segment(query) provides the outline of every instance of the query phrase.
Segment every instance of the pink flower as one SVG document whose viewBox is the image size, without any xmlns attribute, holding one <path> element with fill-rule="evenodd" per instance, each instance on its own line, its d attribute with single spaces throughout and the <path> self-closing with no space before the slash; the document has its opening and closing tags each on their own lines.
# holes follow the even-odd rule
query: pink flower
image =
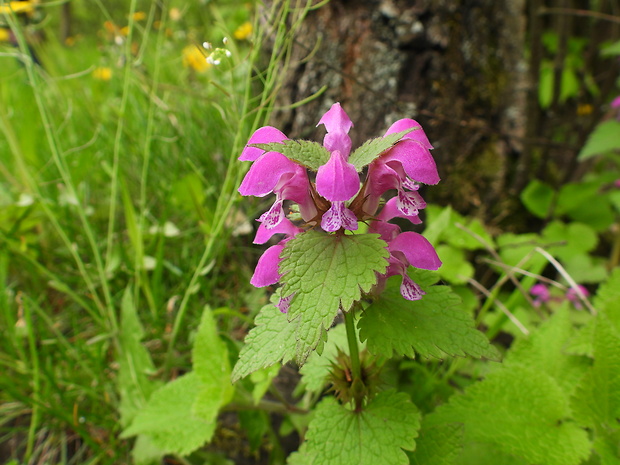
<svg viewBox="0 0 620 465">
<path fill-rule="evenodd" d="M 280 255 L 285 245 L 284 241 L 281 242 L 265 250 L 265 251 L 259 259 L 253 275 L 250 281 L 251 284 L 256 287 L 263 287 L 275 284 L 280 280 L 279 268 L 279 264 L 281 260 Z"/>
<path fill-rule="evenodd" d="M 267 143 L 282 142 L 289 139 L 281 132 L 277 129 L 270 126 L 265 126 L 256 130 L 250 138 L 239 158 L 240 161 L 254 161 L 266 151 L 250 146 L 253 144 Z"/>
<path fill-rule="evenodd" d="M 417 215 L 418 211 L 426 206 L 420 195 L 416 192 L 420 186 L 416 183 L 431 184 L 437 184 L 440 180 L 434 160 L 430 153 L 431 145 L 419 124 L 413 120 L 405 119 L 396 122 L 388 130 L 384 136 L 402 131 L 406 129 L 417 128 L 406 135 L 389 150 L 373 161 L 369 167 L 368 178 L 365 189 L 366 201 L 364 205 L 364 211 L 372 216 L 377 208 L 381 197 L 387 190 L 396 189 L 398 197 L 397 207 L 404 215 L 409 216 Z"/>
<path fill-rule="evenodd" d="M 440 267 L 442 263 L 431 243 L 420 234 L 413 232 L 404 232 L 394 236 L 389 240 L 387 249 L 390 253 L 388 260 L 389 265 L 385 274 L 379 276 L 379 287 L 383 284 L 388 277 L 400 274 L 402 278 L 400 290 L 403 297 L 408 300 L 420 300 L 425 293 L 421 289 L 407 274 L 407 268 L 411 266 L 418 268 L 430 270 L 436 270 Z"/>
<path fill-rule="evenodd" d="M 571 301 L 576 309 L 581 309 L 582 307 L 581 298 L 578 293 L 574 288 L 569 288 L 566 293 L 566 298 Z M 589 292 L 585 287 L 581 285 L 576 285 L 583 296 L 584 297 L 589 297 Z"/>
<path fill-rule="evenodd" d="M 277 234 L 284 234 L 284 239 L 266 250 L 260 258 L 251 280 L 254 286 L 261 287 L 276 284 L 280 279 L 280 256 L 287 242 L 310 226 L 316 228 L 317 222 L 326 233 L 343 234 L 344 230 L 358 230 L 358 220 L 369 220 L 369 232 L 378 234 L 386 242 L 389 255 L 387 272 L 377 277 L 379 288 L 389 276 L 402 275 L 401 294 L 408 300 L 419 300 L 425 292 L 406 274 L 409 266 L 431 270 L 437 270 L 442 264 L 433 246 L 420 234 L 413 232 L 401 232 L 400 226 L 388 222 L 394 218 L 408 219 L 413 225 L 422 223 L 417 213 L 427 205 L 418 192 L 420 184 L 436 184 L 439 180 L 436 165 L 430 153 L 432 147 L 419 123 L 410 119 L 402 119 L 393 124 L 386 132 L 384 136 L 411 130 L 387 151 L 375 154 L 376 159 L 370 163 L 364 188 L 360 190 L 360 176 L 355 165 L 349 162 L 351 143 L 349 132 L 354 125 L 339 104 L 335 103 L 320 119 L 318 125 L 324 125 L 326 130 L 322 150 L 309 143 L 310 157 L 299 159 L 299 146 L 285 143 L 289 138 L 274 127 L 266 126 L 254 132 L 239 159 L 253 162 L 239 188 L 240 194 L 261 197 L 274 193 L 276 198 L 272 206 L 258 218 L 260 225 L 253 242 L 263 245 Z M 294 224 L 287 216 L 283 208 L 285 200 L 298 204 L 303 224 Z M 287 295 L 278 302 L 277 306 L 283 313 L 288 310 L 293 295 Z M 389 190 L 396 190 L 396 196 L 389 199 L 380 210 L 381 198 Z M 308 169 L 317 170 L 315 183 L 310 182 Z M 317 160 L 326 160 L 321 166 Z"/>
<path fill-rule="evenodd" d="M 533 302 L 534 306 L 538 307 L 543 303 L 547 302 L 551 299 L 549 288 L 545 284 L 539 283 L 533 286 L 530 290 L 530 294 L 534 296 L 535 298 Z"/>
</svg>

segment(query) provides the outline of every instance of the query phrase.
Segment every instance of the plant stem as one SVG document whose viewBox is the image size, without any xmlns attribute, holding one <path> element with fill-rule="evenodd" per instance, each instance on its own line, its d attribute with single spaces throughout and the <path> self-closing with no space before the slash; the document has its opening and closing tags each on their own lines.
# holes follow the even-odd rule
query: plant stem
<svg viewBox="0 0 620 465">
<path fill-rule="evenodd" d="M 348 311 L 344 311 L 344 316 L 350 355 L 353 380 L 361 379 L 361 370 L 358 341 L 355 329 L 354 313 L 355 307 Z"/>
</svg>

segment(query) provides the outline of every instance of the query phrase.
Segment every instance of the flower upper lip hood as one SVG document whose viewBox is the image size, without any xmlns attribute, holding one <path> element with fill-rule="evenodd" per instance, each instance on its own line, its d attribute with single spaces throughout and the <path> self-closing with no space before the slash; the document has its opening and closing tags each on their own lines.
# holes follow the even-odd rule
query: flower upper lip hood
<svg viewBox="0 0 620 465">
<path fill-rule="evenodd" d="M 346 161 L 350 153 L 352 143 L 348 133 L 353 125 L 347 114 L 341 107 L 339 103 L 335 103 L 322 117 L 317 125 L 318 126 L 322 124 L 325 126 L 327 133 L 324 138 L 323 145 L 331 152 L 338 150 Z"/>
<path fill-rule="evenodd" d="M 275 128 L 270 126 L 266 126 L 258 129 L 253 133 L 238 159 L 241 161 L 254 161 L 266 151 L 251 145 L 255 144 L 264 143 L 282 142 L 289 139 L 282 132 Z M 252 195 L 250 194 L 241 194 L 244 195 Z"/>
<path fill-rule="evenodd" d="M 392 124 L 383 137 L 409 129 L 414 129 L 403 136 L 403 139 L 409 139 L 417 141 L 424 147 L 429 150 L 433 148 L 421 126 L 418 122 L 412 119 L 404 118 L 406 119 L 401 119 Z"/>
</svg>

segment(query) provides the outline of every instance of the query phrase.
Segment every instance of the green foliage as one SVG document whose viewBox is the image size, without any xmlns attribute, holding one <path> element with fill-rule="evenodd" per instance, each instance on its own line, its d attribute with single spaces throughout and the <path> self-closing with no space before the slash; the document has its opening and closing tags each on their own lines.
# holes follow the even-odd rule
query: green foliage
<svg viewBox="0 0 620 465">
<path fill-rule="evenodd" d="M 468 280 L 474 277 L 474 268 L 468 259 L 464 250 L 443 244 L 436 247 L 436 251 L 439 257 L 441 257 L 442 265 L 438 271 L 442 278 L 455 285 L 462 284 L 466 284 Z"/>
<path fill-rule="evenodd" d="M 211 438 L 216 426 L 216 419 L 220 408 L 229 402 L 233 394 L 234 389 L 230 383 L 230 369 L 227 349 L 219 337 L 212 311 L 206 308 L 195 340 L 193 354 L 194 370 L 165 385 L 153 393 L 145 406 L 134 418 L 129 427 L 124 430 L 122 436 L 127 437 L 139 435 L 147 436 L 150 444 L 163 453 L 186 455 L 194 451 Z"/>
<path fill-rule="evenodd" d="M 412 129 L 408 129 L 397 133 L 392 134 L 382 137 L 368 140 L 363 145 L 359 147 L 350 155 L 349 162 L 354 165 L 358 172 L 361 172 L 364 167 L 368 165 L 383 153 L 391 148 L 405 135 L 412 131 Z"/>
<path fill-rule="evenodd" d="M 617 41 L 602 48 L 601 53 L 601 55 L 606 56 L 616 56 L 620 55 L 620 41 Z"/>
<path fill-rule="evenodd" d="M 583 88 L 593 96 L 598 96 L 600 92 L 591 74 L 587 71 L 584 57 L 584 49 L 588 44 L 588 40 L 581 37 L 569 37 L 566 42 L 566 49 L 562 64 L 558 97 L 560 103 L 566 102 L 569 98 L 573 98 L 579 95 Z M 555 62 L 551 60 L 543 60 L 540 67 L 540 73 L 538 87 L 539 104 L 544 109 L 548 108 L 553 102 L 556 67 Z M 553 31 L 545 31 L 542 41 L 548 52 L 554 55 L 559 53 L 559 35 Z"/>
<path fill-rule="evenodd" d="M 493 247 L 494 243 L 493 239 L 479 219 L 473 218 L 467 218 L 455 211 L 450 207 L 441 208 L 436 206 L 430 205 L 425 210 L 428 216 L 427 221 L 428 225 L 423 234 L 431 243 L 436 244 L 443 242 L 457 249 L 472 250 L 482 249 L 486 246 Z"/>
<path fill-rule="evenodd" d="M 153 391 L 159 386 L 148 377 L 154 373 L 155 369 L 149 353 L 140 341 L 144 336 L 144 331 L 137 314 L 133 301 L 131 287 L 127 287 L 123 296 L 121 306 L 120 334 L 119 339 L 121 351 L 118 358 L 119 363 L 118 384 L 118 390 L 121 397 L 119 407 L 121 425 L 125 427 L 129 425 L 137 413 L 144 408 Z"/>
<path fill-rule="evenodd" d="M 295 340 L 297 325 L 290 323 L 285 316 L 272 304 L 268 304 L 261 309 L 255 320 L 256 326 L 250 332 L 246 338 L 238 360 L 232 372 L 232 381 L 234 382 L 256 371 L 273 365 L 279 362 L 285 363 L 293 359 L 295 355 L 295 346 L 290 342 Z"/>
<path fill-rule="evenodd" d="M 569 303 L 565 302 L 550 319 L 545 322 L 531 335 L 516 342 L 510 350 L 504 359 L 503 366 L 507 368 L 518 366 L 533 368 L 552 377 L 558 384 L 566 395 L 571 394 L 589 366 L 589 361 L 584 357 L 568 354 L 565 349 L 566 344 L 574 337 L 575 333 L 569 310 Z"/>
<path fill-rule="evenodd" d="M 530 463 L 538 463 L 546 465 L 563 465 L 578 464 L 589 455 L 590 445 L 586 432 L 567 419 L 570 415 L 568 398 L 552 377 L 542 371 L 524 366 L 517 366 L 510 368 L 500 369 L 490 374 L 482 381 L 469 387 L 463 395 L 453 397 L 448 404 L 437 409 L 428 419 L 430 425 L 450 424 L 456 422 L 464 424 L 465 437 L 466 441 L 478 441 L 490 443 L 506 453 L 522 457 Z"/>
<path fill-rule="evenodd" d="M 368 292 L 377 280 L 376 273 L 384 273 L 387 267 L 387 255 L 386 245 L 376 234 L 348 235 L 326 235 L 313 231 L 309 231 L 298 235 L 287 243 L 281 255 L 283 259 L 280 265 L 282 288 L 282 296 L 294 295 L 287 317 L 290 322 L 296 325 L 295 336 L 297 343 L 295 350 L 296 361 L 303 363 L 313 350 L 319 345 L 319 352 L 325 337 L 325 330 L 331 325 L 340 307 L 345 311 L 349 311 L 355 302 L 360 300 L 363 292 Z"/>
<path fill-rule="evenodd" d="M 295 162 L 316 172 L 320 166 L 326 164 L 330 157 L 330 152 L 320 144 L 314 141 L 296 140 L 287 140 L 278 143 L 260 144 L 251 144 L 255 147 L 268 151 L 278 152 Z"/>
<path fill-rule="evenodd" d="M 582 161 L 597 155 L 605 154 L 612 151 L 620 149 L 620 142 L 618 136 L 620 132 L 620 122 L 613 120 L 607 120 L 598 125 L 588 138 L 585 145 L 579 153 L 578 159 Z"/>
<path fill-rule="evenodd" d="M 405 394 L 392 391 L 387 391 L 379 394 L 358 412 L 339 404 L 334 398 L 328 397 L 322 400 L 316 409 L 314 418 L 310 424 L 304 444 L 301 449 L 290 457 L 288 463 L 292 465 L 330 465 L 336 463 L 343 465 L 373 465 L 379 463 L 387 465 L 404 465 L 410 462 L 402 449 L 411 450 L 415 448 L 415 438 L 420 425 L 420 415 L 416 407 L 410 402 Z"/>
<path fill-rule="evenodd" d="M 425 465 L 429 464 L 438 465 L 453 465 L 456 459 L 462 451 L 463 445 L 463 426 L 457 423 L 437 425 L 432 427 L 426 427 L 424 418 L 423 420 L 420 435 L 416 442 L 416 448 L 414 452 L 408 454 L 410 458 L 411 465 Z"/>
<path fill-rule="evenodd" d="M 188 455 L 210 439 L 215 429 L 215 419 L 206 419 L 194 411 L 196 392 L 202 391 L 203 384 L 198 375 L 193 372 L 182 376 L 164 386 L 153 393 L 146 408 L 137 415 L 130 426 L 123 433 L 123 437 L 129 437 L 137 435 L 146 435 L 152 444 L 165 453 L 173 453 L 181 455 Z"/>
<path fill-rule="evenodd" d="M 472 318 L 459 307 L 460 299 L 446 286 L 429 286 L 436 280 L 431 273 L 419 272 L 411 277 L 428 293 L 419 301 L 403 301 L 399 291 L 399 277 L 390 278 L 383 294 L 364 310 L 359 322 L 360 338 L 366 341 L 368 349 L 372 354 L 390 357 L 394 354 L 414 357 L 416 352 L 423 357 L 469 356 L 499 360 L 499 355 L 496 349 L 490 345 L 484 335 L 475 329 Z"/>
<path fill-rule="evenodd" d="M 521 193 L 521 200 L 528 210 L 539 218 L 547 218 L 551 208 L 554 197 L 554 191 L 550 186 L 534 178 Z"/>
<path fill-rule="evenodd" d="M 586 333 L 592 348 L 593 363 L 581 380 L 572 399 L 571 407 L 579 424 L 594 431 L 594 448 L 602 464 L 612 464 L 620 462 L 620 452 L 617 447 L 620 436 L 620 374 L 620 269 L 616 269 L 608 281 L 600 290 L 595 301 L 600 313 Z"/>
</svg>

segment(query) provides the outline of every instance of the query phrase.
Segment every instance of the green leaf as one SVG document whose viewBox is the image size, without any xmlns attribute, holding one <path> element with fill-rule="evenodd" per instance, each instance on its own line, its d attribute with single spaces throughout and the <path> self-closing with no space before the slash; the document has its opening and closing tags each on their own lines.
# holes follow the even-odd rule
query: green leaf
<svg viewBox="0 0 620 465">
<path fill-rule="evenodd" d="M 131 454 L 136 465 L 161 465 L 162 459 L 167 453 L 153 444 L 153 440 L 147 435 L 139 435 L 136 439 Z"/>
<path fill-rule="evenodd" d="M 601 52 L 601 56 L 607 57 L 620 55 L 620 41 L 617 41 L 602 48 L 600 54 Z"/>
<path fill-rule="evenodd" d="M 544 245 L 539 235 L 532 233 L 520 234 L 504 233 L 497 238 L 497 242 L 500 250 L 499 251 L 502 262 L 510 266 L 516 266 L 522 269 L 530 270 L 534 269 L 538 274 L 544 267 L 547 263 L 546 259 L 540 254 L 534 252 L 534 249 Z"/>
<path fill-rule="evenodd" d="M 615 208 L 616 212 L 616 213 L 620 213 L 620 193 L 619 189 L 608 193 L 608 198 L 611 205 Z"/>
<path fill-rule="evenodd" d="M 205 307 L 195 340 L 192 355 L 194 372 L 202 383 L 200 390 L 196 392 L 193 413 L 205 420 L 215 422 L 217 416 L 221 407 L 229 402 L 234 392 L 230 379 L 231 371 L 227 348 L 223 341 L 219 337 L 215 320 L 210 307 Z"/>
<path fill-rule="evenodd" d="M 268 304 L 261 309 L 255 320 L 256 326 L 249 333 L 245 340 L 245 344 L 240 353 L 239 358 L 233 370 L 231 380 L 234 382 L 260 369 L 271 366 L 279 362 L 286 363 L 294 358 L 296 345 L 295 338 L 296 324 L 289 323 L 286 316 L 279 311 L 273 304 Z"/>
<path fill-rule="evenodd" d="M 135 416 L 146 404 L 153 391 L 158 387 L 158 383 L 151 381 L 148 376 L 155 372 L 154 365 L 148 351 L 140 342 L 144 335 L 144 331 L 138 317 L 133 300 L 131 287 L 127 287 L 123 295 L 121 303 L 121 317 L 119 341 L 120 345 L 118 382 L 119 393 L 121 398 L 119 408 L 121 425 L 127 426 Z"/>
<path fill-rule="evenodd" d="M 388 391 L 379 394 L 374 398 L 359 412 L 355 412 L 340 404 L 332 397 L 327 397 L 320 402 L 316 409 L 314 417 L 309 426 L 306 437 L 306 441 L 300 450 L 289 458 L 289 465 L 301 464 L 324 465 L 403 465 L 410 464 L 407 456 L 402 449 L 411 450 L 415 448 L 415 438 L 420 425 L 420 415 L 415 405 L 410 402 L 406 394 Z"/>
<path fill-rule="evenodd" d="M 356 149 L 351 155 L 348 162 L 354 165 L 358 172 L 361 172 L 363 168 L 369 164 L 377 158 L 383 153 L 391 148 L 402 139 L 403 136 L 419 128 L 409 129 L 382 137 L 367 140 L 364 144 Z"/>
<path fill-rule="evenodd" d="M 410 458 L 411 465 L 453 465 L 456 458 L 463 448 L 463 427 L 459 424 L 445 424 L 427 428 L 423 419 L 420 435 L 416 442 L 416 448 L 414 452 L 408 454 Z"/>
<path fill-rule="evenodd" d="M 553 189 L 548 185 L 538 180 L 534 179 L 525 187 L 520 196 L 522 202 L 529 211 L 540 218 L 546 218 L 549 213 L 555 193 Z"/>
<path fill-rule="evenodd" d="M 469 356 L 499 360 L 499 354 L 482 333 L 475 329 L 473 319 L 460 308 L 460 299 L 446 286 L 433 286 L 426 288 L 417 276 L 424 276 L 422 271 L 411 277 L 428 293 L 420 301 L 408 301 L 402 298 L 399 291 L 400 277 L 394 277 L 389 279 L 385 290 L 378 299 L 365 309 L 358 324 L 360 331 L 360 340 L 367 340 L 367 348 L 372 354 L 392 357 L 393 353 L 414 357 L 416 352 L 425 357 L 445 358 L 446 355 L 457 356 Z"/>
<path fill-rule="evenodd" d="M 551 64 L 548 60 L 544 60 L 541 66 L 539 75 L 538 92 L 539 105 L 544 109 L 548 108 L 551 104 L 553 96 L 553 69 Z"/>
<path fill-rule="evenodd" d="M 561 89 L 559 99 L 561 103 L 565 102 L 566 100 L 577 95 L 580 89 L 580 82 L 575 71 L 570 68 L 564 68 L 562 72 L 561 79 Z"/>
<path fill-rule="evenodd" d="M 577 390 L 573 404 L 572 404 L 576 419 L 584 426 L 593 428 L 600 434 L 613 429 L 620 431 L 620 375 L 620 329 L 602 312 L 597 317 L 597 321 L 594 332 L 593 344 L 594 354 L 594 364 L 582 381 Z"/>
<path fill-rule="evenodd" d="M 471 442 L 464 445 L 463 450 L 453 465 L 531 465 L 530 463 L 518 457 L 504 452 L 491 444 L 479 442 Z"/>
<path fill-rule="evenodd" d="M 280 153 L 294 162 L 304 166 L 316 172 L 319 167 L 327 163 L 330 157 L 330 152 L 320 144 L 314 141 L 296 140 L 286 140 L 280 143 L 258 144 L 251 145 L 266 151 L 271 151 Z"/>
<path fill-rule="evenodd" d="M 439 271 L 440 275 L 450 283 L 453 284 L 466 284 L 469 278 L 473 277 L 474 273 L 474 269 L 470 262 L 466 258 L 463 250 L 445 245 L 436 246 L 436 252 L 442 261 L 442 265 Z"/>
<path fill-rule="evenodd" d="M 463 395 L 453 396 L 450 401 L 425 418 L 431 425 L 450 424 L 456 422 L 464 424 L 465 438 L 466 442 L 478 442 L 489 443 L 506 453 L 520 457 L 531 463 L 542 465 L 577 465 L 590 454 L 590 445 L 587 433 L 572 422 L 567 420 L 571 415 L 567 396 L 551 376 L 538 370 L 522 366 L 515 366 L 493 372 L 482 381 L 470 386 Z"/>
<path fill-rule="evenodd" d="M 183 455 L 189 454 L 198 448 L 211 438 L 215 428 L 215 422 L 206 420 L 194 414 L 193 406 L 197 391 L 201 389 L 203 383 L 195 373 L 189 373 L 165 385 L 153 393 L 145 409 L 138 413 L 129 427 L 122 432 L 121 437 L 126 438 L 141 434 L 149 436 L 153 445 L 167 453 Z"/>
<path fill-rule="evenodd" d="M 263 442 L 263 438 L 270 429 L 271 424 L 271 420 L 267 412 L 262 410 L 254 411 L 250 410 L 244 411 L 242 410 L 237 413 L 242 430 L 247 436 L 251 451 L 254 452 L 259 449 Z"/>
<path fill-rule="evenodd" d="M 446 242 L 452 246 L 459 249 L 475 250 L 485 248 L 485 243 L 492 247 L 494 243 L 493 239 L 485 229 L 483 224 L 477 219 L 470 219 L 463 216 L 456 212 L 450 207 L 441 208 L 434 206 L 429 206 L 426 210 L 429 226 L 424 230 L 424 235 L 432 244 L 436 245 L 440 242 Z"/>
<path fill-rule="evenodd" d="M 271 386 L 273 380 L 279 373 L 281 366 L 279 363 L 271 366 L 251 373 L 250 379 L 254 384 L 252 392 L 252 398 L 255 405 L 257 405 Z"/>
<path fill-rule="evenodd" d="M 620 149 L 620 139 L 617 134 L 620 134 L 620 122 L 612 119 L 603 122 L 598 125 L 590 135 L 578 156 L 578 160 L 582 161 L 597 155 Z"/>
<path fill-rule="evenodd" d="M 298 235 L 287 243 L 281 255 L 283 259 L 280 265 L 281 281 L 283 285 L 281 296 L 294 295 L 287 315 L 290 322 L 295 322 L 296 359 L 301 365 L 311 352 L 325 340 L 325 331 L 332 323 L 340 307 L 345 311 L 349 311 L 354 303 L 360 300 L 363 292 L 368 292 L 377 280 L 377 273 L 385 273 L 388 254 L 385 243 L 375 234 L 347 235 L 329 235 L 312 230 Z"/>
<path fill-rule="evenodd" d="M 620 267 L 615 267 L 609 278 L 597 291 L 594 301 L 595 307 L 605 312 L 616 327 L 620 327 L 620 299 Z"/>
<path fill-rule="evenodd" d="M 577 254 L 567 259 L 563 260 L 564 267 L 567 272 L 576 282 L 584 284 L 587 283 L 597 283 L 604 281 L 608 273 L 606 266 L 607 262 L 606 258 L 593 256 L 585 253 Z"/>
<path fill-rule="evenodd" d="M 604 232 L 615 222 L 615 214 L 614 212 L 608 196 L 602 195 L 595 195 L 585 204 L 583 208 L 578 208 L 570 210 L 567 214 L 572 220 L 583 223 L 588 225 L 598 232 Z"/>
<path fill-rule="evenodd" d="M 543 240 L 546 242 L 545 249 L 553 255 L 561 259 L 566 259 L 579 254 L 592 251 L 596 246 L 598 242 L 598 237 L 595 231 L 587 225 L 575 222 L 567 224 L 560 221 L 553 221 L 546 226 L 542 233 Z"/>
<path fill-rule="evenodd" d="M 433 245 L 437 246 L 442 239 L 448 235 L 444 232 L 451 227 L 453 222 L 452 219 L 453 211 L 450 206 L 442 208 L 434 205 L 429 205 L 425 210 L 427 217 L 428 226 L 424 229 L 424 235 Z"/>
<path fill-rule="evenodd" d="M 579 209 L 585 206 L 587 209 L 595 198 L 599 198 L 600 194 L 599 191 L 601 187 L 600 183 L 594 182 L 576 182 L 572 183 L 566 183 L 559 190 L 554 212 L 557 215 L 563 215 L 572 210 Z"/>
<path fill-rule="evenodd" d="M 569 394 L 574 390 L 589 366 L 589 360 L 584 357 L 565 354 L 565 348 L 575 332 L 571 320 L 568 308 L 569 303 L 562 306 L 534 332 L 527 337 L 517 340 L 508 352 L 503 362 L 503 366 L 507 368 L 514 366 L 523 366 L 537 369 L 551 376 L 563 389 L 565 393 Z"/>
</svg>

